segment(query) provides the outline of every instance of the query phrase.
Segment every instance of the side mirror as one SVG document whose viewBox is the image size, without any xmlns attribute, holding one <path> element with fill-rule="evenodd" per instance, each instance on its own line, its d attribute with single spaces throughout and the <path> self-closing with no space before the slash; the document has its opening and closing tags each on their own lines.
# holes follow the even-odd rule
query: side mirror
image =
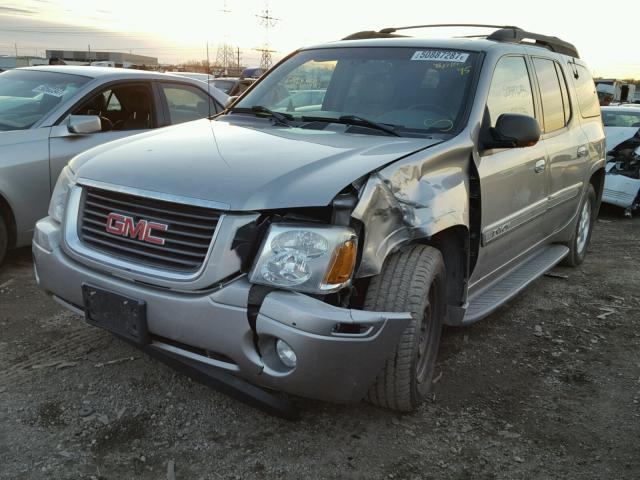
<svg viewBox="0 0 640 480">
<path fill-rule="evenodd" d="M 237 94 L 236 96 L 232 96 L 228 97 L 227 101 L 225 104 L 225 108 L 227 108 L 231 106 L 238 98 Z"/>
<path fill-rule="evenodd" d="M 95 115 L 70 115 L 69 118 L 67 127 L 69 132 L 79 134 L 88 134 L 102 131 L 102 124 L 99 116 Z"/>
<path fill-rule="evenodd" d="M 484 148 L 522 148 L 535 145 L 539 141 L 541 134 L 541 129 L 536 119 L 527 115 L 511 113 L 500 114 L 497 120 L 495 128 L 491 128 L 491 134 L 492 140 L 488 141 Z"/>
</svg>

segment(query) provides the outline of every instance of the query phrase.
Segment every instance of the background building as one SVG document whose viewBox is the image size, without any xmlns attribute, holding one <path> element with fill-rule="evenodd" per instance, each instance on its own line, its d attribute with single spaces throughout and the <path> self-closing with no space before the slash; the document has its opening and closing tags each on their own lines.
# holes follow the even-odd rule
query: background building
<svg viewBox="0 0 640 480">
<path fill-rule="evenodd" d="M 25 67 L 39 65 L 46 65 L 49 63 L 48 59 L 43 58 L 39 57 L 23 56 L 0 56 L 0 71 L 21 67 Z"/>
<path fill-rule="evenodd" d="M 156 69 L 158 66 L 158 59 L 154 57 L 126 53 L 118 52 L 79 51 L 46 50 L 46 57 L 51 61 L 74 65 L 86 65 L 95 62 L 109 62 L 110 66 L 129 68 L 143 68 Z"/>
</svg>

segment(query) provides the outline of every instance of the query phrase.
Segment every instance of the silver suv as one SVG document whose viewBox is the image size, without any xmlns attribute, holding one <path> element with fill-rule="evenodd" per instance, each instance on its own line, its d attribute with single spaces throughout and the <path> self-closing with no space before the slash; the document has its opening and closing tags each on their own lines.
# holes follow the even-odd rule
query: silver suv
<svg viewBox="0 0 640 480">
<path fill-rule="evenodd" d="M 602 191 L 605 155 L 604 133 L 594 83 L 574 46 L 560 40 L 505 26 L 484 38 L 430 40 L 400 36 L 392 29 L 354 34 L 343 41 L 301 49 L 286 57 L 214 120 L 205 119 L 108 143 L 75 157 L 59 178 L 47 217 L 38 223 L 33 244 L 38 282 L 56 301 L 149 353 L 216 386 L 278 412 L 286 411 L 276 391 L 335 402 L 368 401 L 397 411 L 412 411 L 425 399 L 431 386 L 442 325 L 467 325 L 485 317 L 557 263 L 579 265 L 585 256 Z M 303 104 L 299 92 L 323 90 Z"/>
</svg>

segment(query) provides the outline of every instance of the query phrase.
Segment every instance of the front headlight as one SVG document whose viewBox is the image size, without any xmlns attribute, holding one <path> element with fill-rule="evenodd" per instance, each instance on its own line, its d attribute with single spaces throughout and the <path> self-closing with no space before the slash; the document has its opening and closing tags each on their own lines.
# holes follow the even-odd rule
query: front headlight
<svg viewBox="0 0 640 480">
<path fill-rule="evenodd" d="M 328 293 L 338 290 L 350 282 L 355 264 L 357 249 L 357 238 L 353 230 L 345 227 L 280 224 L 271 225 L 250 273 L 249 280 L 253 283 L 267 285 L 309 293 Z"/>
<path fill-rule="evenodd" d="M 67 165 L 62 171 L 55 186 L 49 206 L 48 215 L 61 224 L 63 218 L 68 196 L 70 190 L 75 184 L 74 174 Z"/>
</svg>

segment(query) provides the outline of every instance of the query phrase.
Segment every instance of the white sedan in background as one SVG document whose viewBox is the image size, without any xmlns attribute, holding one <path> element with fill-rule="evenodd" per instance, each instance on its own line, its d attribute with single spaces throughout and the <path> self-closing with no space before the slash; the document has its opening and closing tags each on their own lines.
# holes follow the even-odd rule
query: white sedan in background
<svg viewBox="0 0 640 480">
<path fill-rule="evenodd" d="M 7 249 L 30 244 L 35 222 L 46 215 L 51 192 L 62 169 L 72 157 L 94 146 L 152 129 L 202 118 L 220 112 L 229 98 L 226 94 L 198 80 L 152 72 L 117 68 L 64 66 L 41 66 L 10 70 L 0 73 L 0 264 Z"/>
</svg>

